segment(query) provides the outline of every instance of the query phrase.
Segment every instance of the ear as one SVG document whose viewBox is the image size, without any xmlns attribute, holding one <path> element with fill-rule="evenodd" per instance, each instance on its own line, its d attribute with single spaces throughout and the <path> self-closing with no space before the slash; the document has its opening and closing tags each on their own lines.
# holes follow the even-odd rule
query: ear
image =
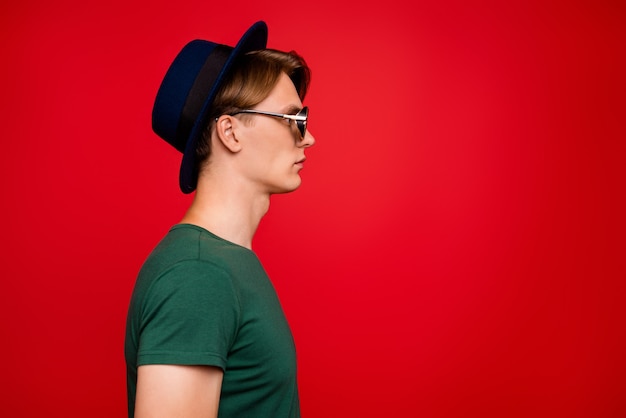
<svg viewBox="0 0 626 418">
<path fill-rule="evenodd" d="M 241 122 L 232 116 L 228 115 L 222 115 L 217 119 L 216 123 L 215 132 L 219 141 L 221 142 L 224 147 L 233 153 L 238 153 L 241 149 L 241 144 L 238 140 L 235 135 L 235 126 Z"/>
</svg>

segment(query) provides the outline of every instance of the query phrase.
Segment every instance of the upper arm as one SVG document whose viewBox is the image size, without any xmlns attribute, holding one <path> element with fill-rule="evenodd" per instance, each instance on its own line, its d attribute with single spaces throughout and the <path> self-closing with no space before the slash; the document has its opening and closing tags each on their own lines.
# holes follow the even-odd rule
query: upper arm
<svg viewBox="0 0 626 418">
<path fill-rule="evenodd" d="M 184 417 L 217 417 L 220 393 L 223 376 L 223 372 L 220 368 L 209 366 L 160 365 L 146 365 L 138 367 L 138 373 L 135 410 L 135 418 Z"/>
</svg>

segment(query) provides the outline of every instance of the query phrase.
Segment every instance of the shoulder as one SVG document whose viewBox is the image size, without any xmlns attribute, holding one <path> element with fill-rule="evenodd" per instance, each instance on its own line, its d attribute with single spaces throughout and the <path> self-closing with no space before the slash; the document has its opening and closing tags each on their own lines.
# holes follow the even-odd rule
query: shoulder
<svg viewBox="0 0 626 418">
<path fill-rule="evenodd" d="M 163 323 L 184 322 L 191 318 L 198 324 L 203 320 L 223 319 L 224 315 L 232 319 L 235 325 L 241 309 L 239 297 L 230 274 L 220 266 L 205 260 L 197 259 L 187 259 L 178 261 L 154 275 L 142 274 L 138 279 L 132 299 L 132 304 L 136 307 L 135 312 L 144 323 L 152 321 Z"/>
<path fill-rule="evenodd" d="M 219 241 L 214 239 L 202 229 L 185 225 L 175 225 L 159 243 L 147 258 L 142 267 L 137 278 L 133 295 L 135 300 L 143 305 L 147 304 L 157 306 L 170 298 L 183 297 L 187 300 L 221 297 L 234 294 L 230 264 L 227 260 L 228 256 L 220 246 Z M 227 299 L 232 300 L 232 296 Z"/>
</svg>

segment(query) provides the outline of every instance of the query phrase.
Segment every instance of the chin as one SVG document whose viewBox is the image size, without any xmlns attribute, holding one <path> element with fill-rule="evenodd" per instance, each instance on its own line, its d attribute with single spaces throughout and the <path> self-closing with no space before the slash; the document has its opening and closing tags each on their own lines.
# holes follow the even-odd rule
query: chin
<svg viewBox="0 0 626 418">
<path fill-rule="evenodd" d="M 302 182 L 301 178 L 298 176 L 297 180 L 292 181 L 281 185 L 274 188 L 271 192 L 271 194 L 283 194 L 292 192 L 298 189 L 300 186 Z"/>
</svg>

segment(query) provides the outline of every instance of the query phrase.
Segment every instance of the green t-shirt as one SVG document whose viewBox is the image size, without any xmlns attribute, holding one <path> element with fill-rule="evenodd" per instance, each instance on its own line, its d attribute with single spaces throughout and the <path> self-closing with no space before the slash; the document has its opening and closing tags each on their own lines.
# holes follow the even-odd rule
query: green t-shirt
<svg viewBox="0 0 626 418">
<path fill-rule="evenodd" d="M 224 372 L 218 417 L 300 417 L 296 374 L 295 348 L 291 332 L 274 289 L 257 257 L 252 251 L 222 239 L 199 227 L 181 224 L 173 227 L 148 257 L 137 278 L 128 313 L 125 346 L 129 416 L 133 417 L 138 366 L 152 364 L 207 365 L 220 367 Z"/>
</svg>

